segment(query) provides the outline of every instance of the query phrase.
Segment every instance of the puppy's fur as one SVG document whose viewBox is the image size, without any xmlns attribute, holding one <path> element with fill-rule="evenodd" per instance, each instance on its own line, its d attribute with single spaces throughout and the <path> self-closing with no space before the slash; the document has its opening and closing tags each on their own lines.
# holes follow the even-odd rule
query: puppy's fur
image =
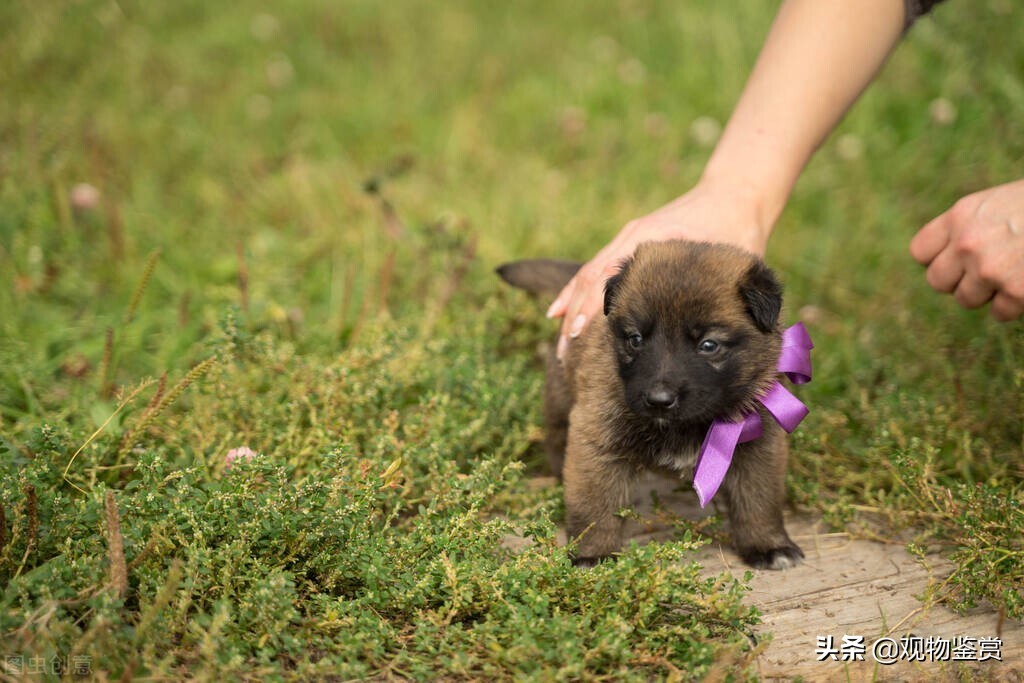
<svg viewBox="0 0 1024 683">
<path fill-rule="evenodd" d="M 629 487 L 646 467 L 691 475 L 699 448 L 714 418 L 736 418 L 753 409 L 762 413 L 763 436 L 738 446 L 719 493 L 727 504 L 733 541 L 741 558 L 753 567 L 779 569 L 798 564 L 804 554 L 785 532 L 782 513 L 787 446 L 784 431 L 756 400 L 777 378 L 776 366 L 781 346 L 779 318 L 782 303 L 780 283 L 760 259 L 740 249 L 705 243 L 673 241 L 642 244 L 605 285 L 604 317 L 595 318 L 582 336 L 570 343 L 564 363 L 549 355 L 545 393 L 546 445 L 552 468 L 563 480 L 568 534 L 577 541 L 576 564 L 591 565 L 621 549 L 622 519 L 616 514 L 630 503 Z M 554 295 L 570 280 L 580 265 L 562 261 L 533 260 L 506 264 L 497 271 L 510 284 L 539 294 Z"/>
</svg>

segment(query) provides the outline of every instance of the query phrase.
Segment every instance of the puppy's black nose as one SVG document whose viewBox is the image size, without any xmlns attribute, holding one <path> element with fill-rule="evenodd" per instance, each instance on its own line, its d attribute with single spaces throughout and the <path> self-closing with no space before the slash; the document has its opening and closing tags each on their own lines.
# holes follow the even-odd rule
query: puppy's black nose
<svg viewBox="0 0 1024 683">
<path fill-rule="evenodd" d="M 668 409 L 674 407 L 677 402 L 677 394 L 666 388 L 656 388 L 644 393 L 643 400 L 648 407 L 659 409 Z"/>
</svg>

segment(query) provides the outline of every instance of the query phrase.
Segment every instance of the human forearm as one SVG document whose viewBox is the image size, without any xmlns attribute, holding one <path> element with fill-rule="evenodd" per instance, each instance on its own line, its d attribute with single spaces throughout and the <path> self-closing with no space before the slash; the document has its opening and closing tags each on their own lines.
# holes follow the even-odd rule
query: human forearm
<svg viewBox="0 0 1024 683">
<path fill-rule="evenodd" d="M 903 0 L 787 0 L 780 8 L 756 64 L 717 147 L 708 162 L 701 183 L 736 187 L 742 201 L 753 202 L 759 228 L 770 231 L 806 162 L 881 67 L 900 38 L 904 24 Z"/>
</svg>

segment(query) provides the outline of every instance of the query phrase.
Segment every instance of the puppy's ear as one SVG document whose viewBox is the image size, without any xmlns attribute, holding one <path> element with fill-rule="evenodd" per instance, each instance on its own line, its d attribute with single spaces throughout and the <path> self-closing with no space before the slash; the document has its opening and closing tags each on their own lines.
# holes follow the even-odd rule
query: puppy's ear
<svg viewBox="0 0 1024 683">
<path fill-rule="evenodd" d="M 501 278 L 513 286 L 535 294 L 555 296 L 566 285 L 580 268 L 581 264 L 573 262 L 548 259 L 533 259 L 511 262 L 500 266 L 495 270 Z"/>
<path fill-rule="evenodd" d="M 739 287 L 740 295 L 745 303 L 747 311 L 759 329 L 763 332 L 771 332 L 776 328 L 781 310 L 782 304 L 782 287 L 774 274 L 763 262 L 758 261 L 751 265 L 741 280 Z"/>
<path fill-rule="evenodd" d="M 607 280 L 605 284 L 604 295 L 604 314 L 608 316 L 622 282 L 632 261 L 632 257 L 624 260 L 621 264 L 618 271 Z"/>
</svg>

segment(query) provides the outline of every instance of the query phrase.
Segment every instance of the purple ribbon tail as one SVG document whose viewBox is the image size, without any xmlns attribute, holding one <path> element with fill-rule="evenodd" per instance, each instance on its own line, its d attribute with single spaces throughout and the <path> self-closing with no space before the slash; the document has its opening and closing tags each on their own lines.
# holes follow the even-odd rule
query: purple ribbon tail
<svg viewBox="0 0 1024 683">
<path fill-rule="evenodd" d="M 748 413 L 742 421 L 734 422 L 720 419 L 713 422 L 700 449 L 695 467 L 693 483 L 701 508 L 705 507 L 717 492 L 729 468 L 737 444 L 758 438 L 762 432 L 761 422 L 757 413 Z"/>
</svg>

